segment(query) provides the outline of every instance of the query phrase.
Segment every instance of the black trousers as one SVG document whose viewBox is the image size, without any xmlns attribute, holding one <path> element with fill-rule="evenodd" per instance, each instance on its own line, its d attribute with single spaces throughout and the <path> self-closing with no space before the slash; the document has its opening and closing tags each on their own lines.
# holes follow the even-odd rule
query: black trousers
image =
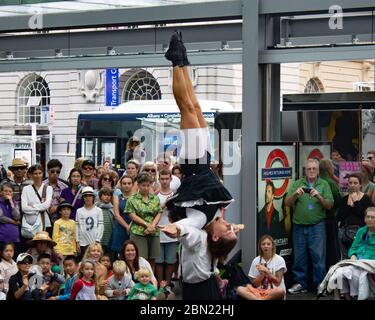
<svg viewBox="0 0 375 320">
<path fill-rule="evenodd" d="M 325 220 L 326 228 L 326 267 L 328 271 L 330 267 L 330 266 L 335 265 L 338 261 L 342 260 L 340 258 L 340 248 L 338 240 L 338 231 L 337 222 L 335 218 L 328 218 Z"/>
<path fill-rule="evenodd" d="M 192 284 L 183 282 L 182 289 L 182 294 L 183 300 L 219 300 L 221 299 L 219 295 L 218 286 L 216 281 L 215 276 L 211 276 L 210 278 L 204 281 L 197 283 Z"/>
</svg>

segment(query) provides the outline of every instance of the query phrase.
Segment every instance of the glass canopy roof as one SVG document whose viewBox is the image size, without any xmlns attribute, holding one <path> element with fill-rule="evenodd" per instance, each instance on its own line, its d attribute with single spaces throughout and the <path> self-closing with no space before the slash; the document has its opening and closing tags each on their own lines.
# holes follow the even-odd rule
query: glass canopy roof
<svg viewBox="0 0 375 320">
<path fill-rule="evenodd" d="M 40 14 L 72 12 L 81 11 L 94 11 L 121 8 L 132 8 L 147 7 L 197 3 L 219 1 L 217 0 L 104 0 L 86 0 L 64 1 L 55 1 L 47 0 L 43 1 L 33 0 L 0 0 L 0 17 L 35 14 L 33 13 L 37 12 Z"/>
</svg>

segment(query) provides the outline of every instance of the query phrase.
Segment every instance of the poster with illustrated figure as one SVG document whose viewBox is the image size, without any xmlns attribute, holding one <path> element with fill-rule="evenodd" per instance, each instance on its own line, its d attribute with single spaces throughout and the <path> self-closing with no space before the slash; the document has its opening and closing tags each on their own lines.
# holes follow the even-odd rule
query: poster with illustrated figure
<svg viewBox="0 0 375 320">
<path fill-rule="evenodd" d="M 361 173 L 361 162 L 345 161 L 341 161 L 339 164 L 339 184 L 340 192 L 344 193 L 349 191 L 348 179 L 349 175 L 353 174 L 354 173 Z"/>
<path fill-rule="evenodd" d="M 264 234 L 269 234 L 274 238 L 276 245 L 276 252 L 286 260 L 291 260 L 292 248 L 292 214 L 291 209 L 285 205 L 285 198 L 289 188 L 296 178 L 296 143 L 257 143 L 257 237 L 258 241 Z"/>
<path fill-rule="evenodd" d="M 299 164 L 299 178 L 305 177 L 305 166 L 307 159 L 311 158 L 319 160 L 323 159 L 331 159 L 331 154 L 332 144 L 329 142 L 299 142 L 298 160 Z"/>
</svg>

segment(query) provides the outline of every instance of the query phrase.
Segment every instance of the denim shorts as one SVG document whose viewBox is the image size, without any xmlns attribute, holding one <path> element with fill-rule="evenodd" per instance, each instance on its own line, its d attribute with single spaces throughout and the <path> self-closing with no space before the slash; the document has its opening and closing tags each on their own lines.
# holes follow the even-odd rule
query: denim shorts
<svg viewBox="0 0 375 320">
<path fill-rule="evenodd" d="M 168 264 L 173 264 L 177 261 L 176 257 L 177 249 L 178 242 L 168 242 L 166 243 L 160 243 L 160 256 L 155 262 L 159 264 L 167 263 Z"/>
</svg>

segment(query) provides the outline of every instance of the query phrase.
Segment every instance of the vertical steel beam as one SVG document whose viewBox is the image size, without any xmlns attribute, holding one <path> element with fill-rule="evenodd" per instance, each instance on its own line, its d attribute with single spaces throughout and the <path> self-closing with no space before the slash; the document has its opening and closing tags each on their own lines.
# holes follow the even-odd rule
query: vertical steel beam
<svg viewBox="0 0 375 320">
<path fill-rule="evenodd" d="M 260 85 L 261 73 L 258 61 L 258 50 L 259 43 L 263 40 L 258 38 L 259 20 L 259 0 L 250 1 L 242 0 L 243 16 L 243 102 L 242 125 L 242 160 L 241 203 L 241 211 L 242 221 L 246 226 L 241 235 L 242 259 L 244 270 L 249 270 L 251 259 L 256 256 L 256 182 L 256 142 L 260 140 L 261 136 L 261 116 Z"/>
</svg>

